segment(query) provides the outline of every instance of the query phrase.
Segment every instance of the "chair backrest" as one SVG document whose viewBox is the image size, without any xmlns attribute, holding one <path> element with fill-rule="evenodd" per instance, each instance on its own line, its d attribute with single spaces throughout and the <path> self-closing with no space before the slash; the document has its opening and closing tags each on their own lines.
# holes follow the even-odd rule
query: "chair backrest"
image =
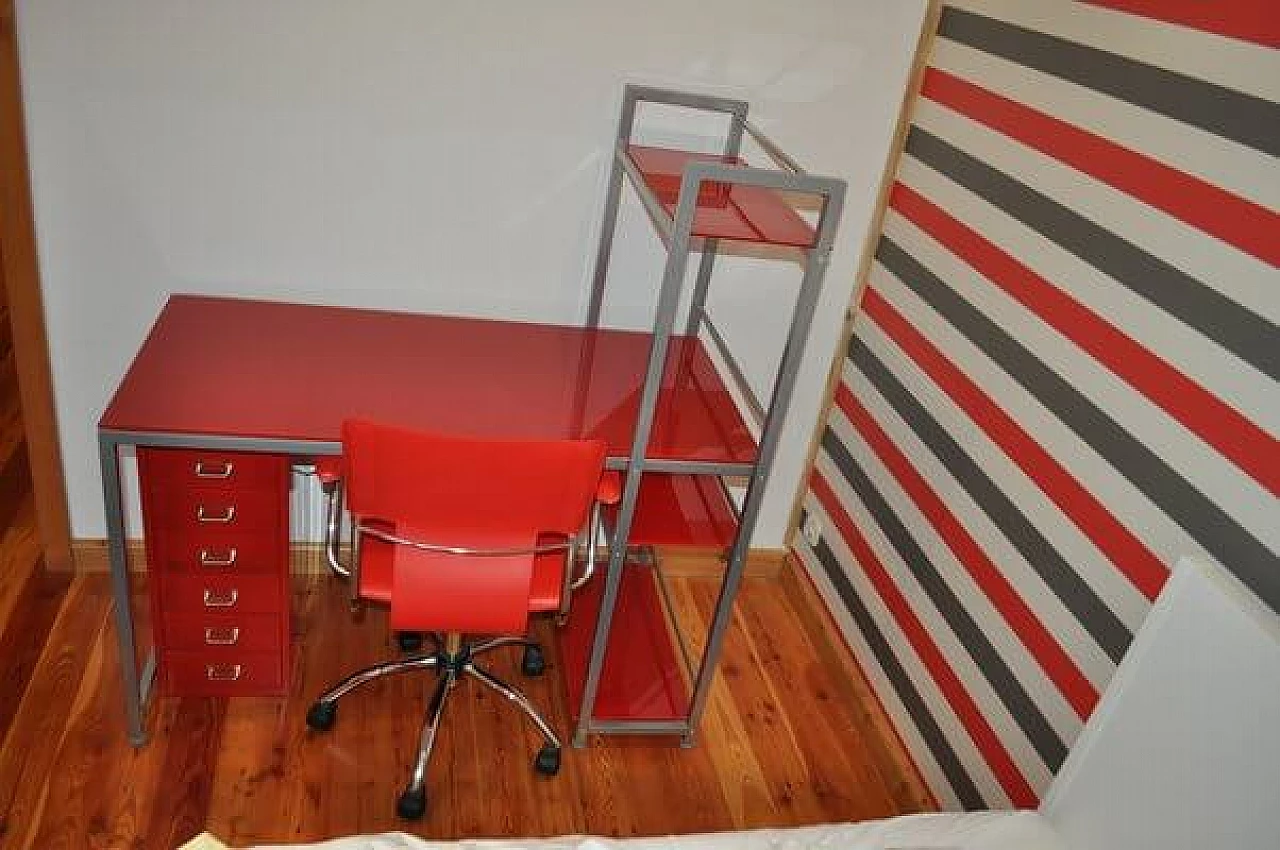
<svg viewBox="0 0 1280 850">
<path fill-rule="evenodd" d="M 487 537 L 492 530 L 507 530 L 573 534 L 581 529 L 601 476 L 606 446 L 601 440 L 491 440 L 442 435 L 361 420 L 348 420 L 343 426 L 344 453 L 347 461 L 346 500 L 351 513 L 403 522 L 417 529 L 455 537 L 437 542 L 463 544 L 474 530 Z"/>
<path fill-rule="evenodd" d="M 353 516 L 392 525 L 397 534 L 434 545 L 470 548 L 506 548 L 533 545 L 541 535 L 576 535 L 583 527 L 601 477 L 606 447 L 600 440 L 490 440 L 435 434 L 360 419 L 343 422 L 346 501 Z M 533 556 L 477 557 L 439 554 L 396 545 L 394 552 L 391 607 L 393 627 L 484 632 L 522 630 L 528 611 Z"/>
</svg>

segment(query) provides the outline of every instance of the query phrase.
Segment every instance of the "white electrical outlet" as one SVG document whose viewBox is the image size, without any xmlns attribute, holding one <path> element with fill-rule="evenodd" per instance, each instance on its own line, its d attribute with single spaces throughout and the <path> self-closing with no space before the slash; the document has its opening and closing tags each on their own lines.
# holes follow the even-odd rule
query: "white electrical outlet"
<svg viewBox="0 0 1280 850">
<path fill-rule="evenodd" d="M 821 540 L 822 534 L 822 525 L 817 517 L 811 515 L 805 518 L 802 528 L 802 533 L 809 546 L 817 546 Z"/>
</svg>

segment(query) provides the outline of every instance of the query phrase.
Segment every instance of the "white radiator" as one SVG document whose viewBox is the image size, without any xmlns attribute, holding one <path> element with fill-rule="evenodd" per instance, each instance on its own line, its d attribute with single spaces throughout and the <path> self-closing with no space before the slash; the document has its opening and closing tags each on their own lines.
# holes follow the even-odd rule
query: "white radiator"
<svg viewBox="0 0 1280 850">
<path fill-rule="evenodd" d="M 301 544 L 310 543 L 318 544 L 322 542 L 326 517 L 326 497 L 316 476 L 298 471 L 299 467 L 295 467 L 291 475 L 290 498 L 290 542 Z M 344 516 L 344 539 L 348 539 L 346 520 Z"/>
</svg>

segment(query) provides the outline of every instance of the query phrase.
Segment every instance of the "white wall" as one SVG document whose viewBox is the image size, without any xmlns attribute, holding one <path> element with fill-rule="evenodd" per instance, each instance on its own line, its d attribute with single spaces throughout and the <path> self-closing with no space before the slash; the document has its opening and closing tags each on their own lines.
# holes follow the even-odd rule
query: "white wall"
<svg viewBox="0 0 1280 850">
<path fill-rule="evenodd" d="M 465 2 L 292 0 L 224 2 L 25 0 L 18 10 L 37 224 L 62 447 L 75 537 L 104 536 L 94 424 L 167 294 L 182 291 L 571 322 L 582 318 L 621 84 L 635 81 L 747 97 L 755 120 L 812 171 L 848 178 L 849 200 L 796 401 L 755 543 L 780 546 L 887 149 L 923 12 L 924 0 L 777 0 Z M 781 281 L 798 281 L 798 271 L 739 260 L 722 266 L 714 302 L 731 320 L 730 334 L 760 385 L 777 350 L 759 340 L 775 337 Z M 632 198 L 621 220 L 607 317 L 630 324 L 647 322 L 661 269 L 659 247 Z M 665 132 L 700 132 L 666 123 Z"/>
</svg>

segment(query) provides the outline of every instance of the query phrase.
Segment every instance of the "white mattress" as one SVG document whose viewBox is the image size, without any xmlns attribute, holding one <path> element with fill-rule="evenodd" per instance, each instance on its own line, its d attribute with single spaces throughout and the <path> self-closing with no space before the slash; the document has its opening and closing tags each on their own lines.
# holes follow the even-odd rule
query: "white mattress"
<svg viewBox="0 0 1280 850">
<path fill-rule="evenodd" d="M 428 841 L 400 833 L 351 837 L 307 845 L 287 845 L 292 850 L 305 847 L 311 850 L 923 850 L 929 848 L 956 850 L 1066 850 L 1042 817 L 1033 811 L 914 815 L 859 823 L 652 838 L 609 839 L 593 837 L 568 837 L 539 839 Z M 286 845 L 268 845 L 255 850 L 282 850 Z"/>
</svg>

